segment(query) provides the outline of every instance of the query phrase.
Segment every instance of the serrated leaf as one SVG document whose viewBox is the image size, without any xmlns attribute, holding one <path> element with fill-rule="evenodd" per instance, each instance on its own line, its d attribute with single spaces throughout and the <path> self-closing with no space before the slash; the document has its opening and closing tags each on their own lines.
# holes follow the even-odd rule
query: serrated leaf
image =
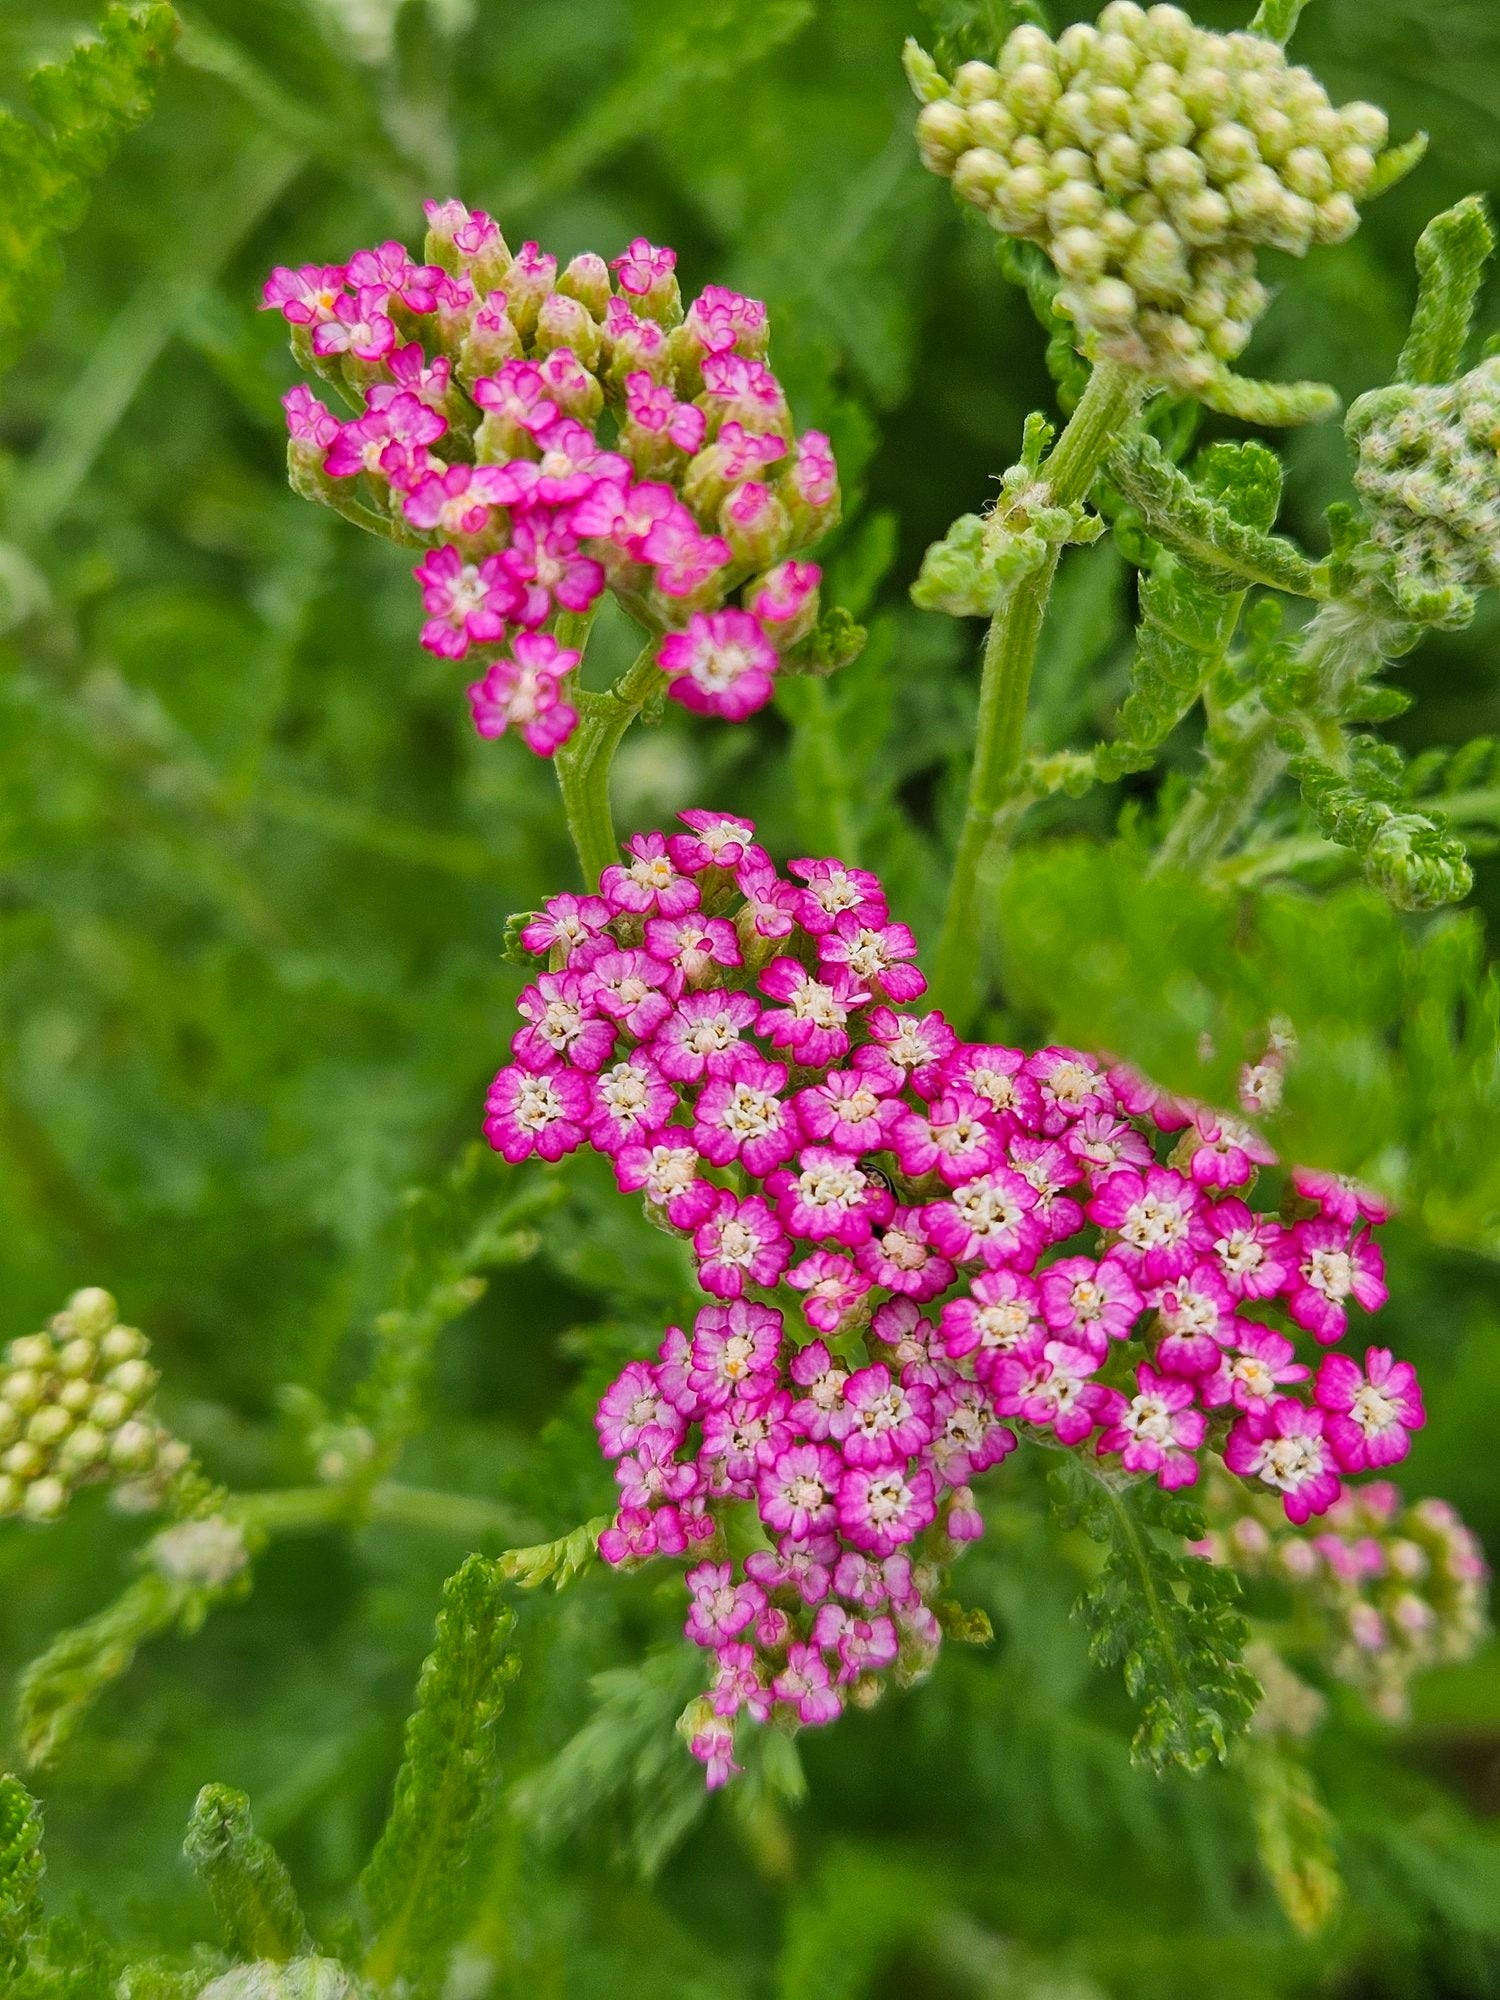
<svg viewBox="0 0 1500 2000">
<path fill-rule="evenodd" d="M 1429 909 L 1464 899 L 1473 883 L 1464 847 L 1441 814 L 1405 811 L 1398 803 L 1402 795 L 1401 758 L 1392 746 L 1357 738 L 1349 767 L 1341 770 L 1309 752 L 1292 758 L 1289 767 L 1301 787 L 1303 798 L 1324 836 L 1358 856 L 1367 878 L 1401 909 Z"/>
<path fill-rule="evenodd" d="M 1281 383 L 1242 376 L 1224 367 L 1196 392 L 1199 400 L 1208 408 L 1246 423 L 1281 428 L 1325 421 L 1337 413 L 1341 403 L 1336 391 L 1328 384 L 1312 381 Z"/>
<path fill-rule="evenodd" d="M 1203 569 L 1225 573 L 1242 585 L 1257 584 L 1306 596 L 1320 596 L 1324 587 L 1318 570 L 1290 541 L 1266 532 L 1275 517 L 1280 495 L 1280 468 L 1271 452 L 1258 444 L 1203 454 L 1197 483 L 1167 458 L 1154 438 L 1142 434 L 1125 441 L 1110 456 L 1110 471 L 1158 541 Z"/>
<path fill-rule="evenodd" d="M 28 1941 L 41 1915 L 41 1883 L 45 1865 L 41 1849 L 42 1828 L 40 1807 L 16 1777 L 0 1776 L 0 1978 L 17 1978 L 25 1968 L 28 1956 Z"/>
<path fill-rule="evenodd" d="M 1227 1757 L 1232 1740 L 1246 1728 L 1261 1693 L 1257 1681 L 1241 1662 L 1249 1627 L 1236 1608 L 1240 1586 L 1230 1571 L 1187 1553 L 1181 1544 L 1202 1534 L 1202 1520 L 1186 1502 L 1166 1496 L 1152 1482 L 1119 1488 L 1073 1462 L 1065 1471 L 1077 1522 L 1108 1550 L 1102 1572 L 1080 1601 L 1079 1610 L 1089 1629 L 1091 1655 L 1099 1665 L 1123 1667 L 1126 1687 L 1142 1710 L 1133 1742 L 1133 1757 L 1161 1774 L 1174 1764 L 1194 1772 Z"/>
<path fill-rule="evenodd" d="M 177 33 L 176 11 L 163 0 L 140 0 L 139 4 L 110 6 L 95 38 L 80 44 L 64 62 L 42 66 L 28 80 L 29 94 L 44 123 L 38 127 L 0 106 L 0 369 L 7 367 L 40 317 L 47 295 L 61 279 L 60 238 L 78 226 L 86 207 L 90 183 L 103 172 L 124 136 L 150 114 L 157 75 Z"/>
<path fill-rule="evenodd" d="M 420 1673 L 417 1707 L 407 1724 L 404 1757 L 389 1818 L 358 1887 L 374 1933 L 364 1968 L 375 1984 L 389 1985 L 399 1974 L 413 1993 L 432 1990 L 455 1940 L 464 1899 L 464 1866 L 472 1840 L 491 1805 L 498 1758 L 496 1727 L 515 1662 L 506 1649 L 515 1619 L 505 1605 L 494 1563 L 472 1555 L 445 1584 L 434 1646 Z"/>
<path fill-rule="evenodd" d="M 548 1582 L 560 1591 L 597 1561 L 599 1536 L 609 1524 L 611 1516 L 601 1515 L 551 1542 L 508 1551 L 496 1558 L 494 1567 L 499 1575 L 525 1589 L 535 1589 Z"/>
<path fill-rule="evenodd" d="M 1459 373 L 1485 268 L 1495 242 L 1485 200 L 1471 195 L 1432 219 L 1423 231 L 1415 250 L 1419 288 L 1410 328 L 1397 365 L 1397 378 L 1410 383 L 1446 384 Z"/>
<path fill-rule="evenodd" d="M 1340 1908 L 1344 1892 L 1335 1849 L 1335 1825 L 1305 1760 L 1294 1745 L 1254 1735 L 1245 1743 L 1243 1757 L 1259 1857 L 1287 1919 L 1302 1936 L 1313 1937 L 1326 1930 Z"/>
<path fill-rule="evenodd" d="M 282 1962 L 312 1952 L 313 1944 L 287 1869 L 268 1842 L 255 1833 L 246 1795 L 220 1784 L 209 1784 L 197 1794 L 184 1842 L 185 1857 L 206 1889 L 231 1949 L 248 1958 Z"/>
</svg>

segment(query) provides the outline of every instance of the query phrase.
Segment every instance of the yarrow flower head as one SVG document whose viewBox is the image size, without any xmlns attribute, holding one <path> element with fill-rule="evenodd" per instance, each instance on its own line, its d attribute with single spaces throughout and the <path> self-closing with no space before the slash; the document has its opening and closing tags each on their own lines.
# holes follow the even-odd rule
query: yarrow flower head
<svg viewBox="0 0 1500 2000">
<path fill-rule="evenodd" d="M 1276 42 L 1248 32 L 1221 34 L 1200 28 L 1178 7 L 1110 0 L 1095 25 L 1076 22 L 1054 39 L 1029 22 L 1012 29 L 992 63 L 966 61 L 948 83 L 918 50 L 912 60 L 913 81 L 925 102 L 916 125 L 921 158 L 1000 232 L 1039 244 L 1059 274 L 1057 306 L 1074 324 L 1079 346 L 1123 361 L 1183 390 L 1201 390 L 1243 350 L 1270 297 L 1256 275 L 1256 250 L 1263 245 L 1301 256 L 1313 245 L 1342 242 L 1359 226 L 1358 202 L 1379 186 L 1389 123 L 1374 105 L 1355 102 L 1336 109 L 1310 71 L 1290 63 Z"/>
<path fill-rule="evenodd" d="M 1349 1476 L 1396 1462 L 1424 1415 L 1413 1371 L 1382 1348 L 1307 1361 L 1385 1296 L 1371 1224 L 1385 1211 L 1376 1197 L 1336 1176 L 1298 1173 L 1277 1209 L 1251 1206 L 1270 1148 L 1242 1119 L 1170 1098 L 1121 1065 L 1055 1045 L 1034 1053 L 962 1042 L 939 1012 L 924 1011 L 914 945 L 875 875 L 832 858 L 800 857 L 779 873 L 747 820 L 692 810 L 676 832 L 636 834 L 593 896 L 561 896 L 519 926 L 540 968 L 520 998 L 511 1059 L 491 1085 L 487 1133 L 509 1160 L 591 1148 L 611 1158 L 619 1185 L 690 1246 L 706 1301 L 691 1326 L 669 1328 L 655 1357 L 632 1360 L 599 1405 L 599 1440 L 620 1481 L 620 1511 L 599 1546 L 611 1564 L 675 1557 L 690 1565 L 688 1634 L 712 1656 L 710 1727 L 684 1727 L 714 1784 L 734 1774 L 735 1731 L 747 1720 L 814 1726 L 928 1671 L 937 1655 L 947 1568 L 982 1528 L 972 1484 L 1030 1437 L 1174 1490 L 1223 1465 L 1299 1525 L 1337 1505 Z"/>
<path fill-rule="evenodd" d="M 820 570 L 801 556 L 838 519 L 839 495 L 829 440 L 817 431 L 795 435 L 784 393 L 767 362 L 764 304 L 712 285 L 683 312 L 672 250 L 638 238 L 611 264 L 584 254 L 563 268 L 531 242 L 512 253 L 493 218 L 455 202 L 430 203 L 422 263 L 395 241 L 355 253 L 346 264 L 275 270 L 262 299 L 289 324 L 295 356 L 358 411 L 345 420 L 300 384 L 285 396 L 293 486 L 427 552 L 414 569 L 423 599 L 422 646 L 478 671 L 469 691 L 477 730 L 488 737 L 514 729 L 537 754 L 553 755 L 577 726 L 576 653 L 553 634 L 560 616 L 588 617 L 607 589 L 659 640 L 656 657 L 668 696 L 699 712 L 739 721 L 769 701 L 776 675 L 816 624 Z"/>
</svg>

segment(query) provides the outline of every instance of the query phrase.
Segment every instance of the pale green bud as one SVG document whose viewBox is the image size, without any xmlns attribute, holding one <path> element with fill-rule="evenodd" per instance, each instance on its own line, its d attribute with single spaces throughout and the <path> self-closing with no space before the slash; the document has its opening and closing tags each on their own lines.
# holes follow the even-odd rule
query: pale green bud
<svg viewBox="0 0 1500 2000">
<path fill-rule="evenodd" d="M 1024 64 L 1005 82 L 1003 102 L 1022 126 L 1036 127 L 1041 124 L 1049 110 L 1062 95 L 1062 85 L 1054 69 L 1040 64 Z"/>
<path fill-rule="evenodd" d="M 1073 227 L 1055 235 L 1050 246 L 1053 262 L 1065 278 L 1078 282 L 1091 280 L 1104 274 L 1108 261 L 1107 251 L 1099 233 L 1084 227 Z"/>
<path fill-rule="evenodd" d="M 102 1337 L 115 1322 L 118 1315 L 116 1301 L 108 1292 L 96 1287 L 88 1287 L 78 1291 L 69 1299 L 66 1310 L 74 1321 L 77 1332 L 85 1336 Z"/>
<path fill-rule="evenodd" d="M 1017 233 L 1024 233 L 1037 227 L 1045 217 L 1048 189 L 1042 169 L 1028 166 L 1015 169 L 995 195 L 995 208 L 1008 227 Z"/>
<path fill-rule="evenodd" d="M 967 116 L 960 107 L 948 100 L 941 100 L 924 106 L 916 121 L 917 142 L 923 162 L 930 170 L 945 174 L 951 171 L 952 164 L 969 144 L 970 134 Z"/>
<path fill-rule="evenodd" d="M 1002 103 L 995 101 L 985 101 L 969 107 L 966 114 L 970 136 L 974 145 L 990 148 L 1004 153 L 1008 151 L 1019 135 L 1019 129 L 1014 118 Z"/>
<path fill-rule="evenodd" d="M 1001 78 L 996 67 L 981 61 L 968 61 L 958 67 L 953 76 L 953 93 L 957 102 L 967 107 L 997 98 L 1001 90 Z"/>
<path fill-rule="evenodd" d="M 99 1351 L 102 1361 L 107 1365 L 136 1358 L 145 1354 L 149 1344 L 145 1336 L 139 1329 L 124 1325 L 116 1325 L 107 1332 L 100 1344 Z"/>
<path fill-rule="evenodd" d="M 1070 88 L 1064 92 L 1054 107 L 1047 124 L 1047 140 L 1052 147 L 1069 144 L 1090 150 L 1101 138 L 1093 123 L 1090 96 L 1084 89 Z"/>
<path fill-rule="evenodd" d="M 25 1435 L 30 1442 L 45 1449 L 55 1446 L 72 1429 L 72 1419 L 68 1412 L 54 1403 L 47 1403 L 37 1410 L 28 1421 Z"/>
<path fill-rule="evenodd" d="M 108 1441 L 103 1431 L 93 1424 L 84 1423 L 76 1427 L 63 1442 L 58 1456 L 65 1465 L 79 1469 L 88 1468 L 104 1456 Z"/>
<path fill-rule="evenodd" d="M 1150 185 L 1165 199 L 1186 199 L 1205 189 L 1206 169 L 1196 153 L 1185 145 L 1171 144 L 1154 151 L 1146 162 L 1147 177 Z"/>
<path fill-rule="evenodd" d="M 1326 245 L 1343 242 L 1353 235 L 1358 228 L 1359 216 L 1354 200 L 1348 194 L 1336 193 L 1315 204 L 1314 238 L 1318 243 Z"/>
<path fill-rule="evenodd" d="M 24 1495 L 24 1485 L 20 1480 L 7 1473 L 0 1473 L 0 1518 L 8 1518 L 13 1516 L 19 1511 Z"/>
<path fill-rule="evenodd" d="M 104 1388 L 95 1392 L 88 1410 L 90 1420 L 107 1431 L 113 1431 L 129 1417 L 132 1406 L 131 1400 L 119 1391 L 111 1388 Z"/>
<path fill-rule="evenodd" d="M 1131 93 L 1115 85 L 1099 85 L 1089 95 L 1089 113 L 1093 128 L 1101 134 L 1126 134 L 1130 131 L 1134 102 Z"/>
<path fill-rule="evenodd" d="M 0 1401 L 0 1446 L 10 1443 L 18 1435 L 21 1425 L 21 1414 L 8 1402 Z"/>
<path fill-rule="evenodd" d="M 1086 293 L 1088 323 L 1103 332 L 1124 330 L 1130 323 L 1136 311 L 1136 296 L 1130 285 L 1121 279 L 1103 278 L 1088 286 Z"/>
<path fill-rule="evenodd" d="M 150 1467 L 156 1455 L 156 1437 L 150 1426 L 138 1420 L 131 1420 L 121 1425 L 115 1433 L 109 1445 L 109 1461 L 118 1470 L 134 1473 L 142 1472 Z"/>
<path fill-rule="evenodd" d="M 32 1370 L 17 1370 L 5 1378 L 4 1389 L 6 1401 L 19 1412 L 28 1413 L 38 1407 L 45 1398 L 47 1385 L 45 1376 Z"/>
<path fill-rule="evenodd" d="M 63 1376 L 76 1378 L 88 1375 L 94 1367 L 100 1352 L 98 1344 L 91 1340 L 81 1338 L 67 1342 L 56 1356 L 56 1367 Z"/>
<path fill-rule="evenodd" d="M 1146 26 L 1146 10 L 1134 0 L 1110 0 L 1098 17 L 1098 29 L 1102 36 L 1120 35 L 1134 39 L 1141 36 Z"/>
<path fill-rule="evenodd" d="M 1198 151 L 1210 176 L 1221 184 L 1232 182 L 1260 165 L 1259 155 L 1253 134 L 1242 124 L 1228 119 L 1215 125 L 1202 135 L 1198 145 Z"/>
<path fill-rule="evenodd" d="M 23 1440 L 9 1447 L 0 1458 L 0 1469 L 25 1483 L 38 1478 L 45 1468 L 46 1460 L 44 1452 L 34 1443 Z"/>
<path fill-rule="evenodd" d="M 1195 127 L 1193 118 L 1176 92 L 1159 91 L 1136 101 L 1131 115 L 1130 130 L 1139 143 L 1146 149 L 1184 145 L 1195 136 Z"/>
<path fill-rule="evenodd" d="M 1328 162 L 1336 188 L 1357 199 L 1367 192 L 1374 175 L 1376 163 L 1374 155 L 1368 148 L 1355 144 L 1340 148 L 1333 153 Z"/>
<path fill-rule="evenodd" d="M 1151 56 L 1180 68 L 1187 59 L 1193 45 L 1194 25 L 1188 14 L 1175 5 L 1153 5 L 1146 10 L 1145 28 L 1139 38 L 1141 44 Z"/>
<path fill-rule="evenodd" d="M 1333 177 L 1327 157 L 1318 149 L 1308 146 L 1297 146 L 1289 152 L 1282 163 L 1281 170 L 1283 182 L 1293 192 L 1311 201 L 1321 200 L 1333 191 Z"/>
<path fill-rule="evenodd" d="M 34 1480 L 28 1485 L 21 1502 L 21 1510 L 25 1517 L 38 1522 L 54 1521 L 65 1511 L 69 1496 L 67 1488 L 61 1480 L 51 1475 Z"/>
<path fill-rule="evenodd" d="M 1059 37 L 1056 47 L 1063 69 L 1071 75 L 1091 65 L 1100 38 L 1099 31 L 1090 24 L 1080 22 L 1068 26 Z"/>
<path fill-rule="evenodd" d="M 1096 166 L 1102 185 L 1118 199 L 1143 185 L 1144 161 L 1140 146 L 1126 134 L 1118 133 L 1105 140 L 1095 154 Z"/>
<path fill-rule="evenodd" d="M 987 206 L 1010 175 L 1010 169 L 1005 159 L 997 152 L 981 147 L 972 147 L 963 153 L 956 164 L 952 178 L 955 191 L 965 199 L 981 207 Z"/>
<path fill-rule="evenodd" d="M 47 1372 L 53 1365 L 56 1351 L 53 1342 L 46 1334 L 19 1337 L 12 1341 L 7 1348 L 7 1361 L 12 1369 L 28 1372 Z"/>
<path fill-rule="evenodd" d="M 1185 109 L 1200 128 L 1213 128 L 1226 116 L 1234 103 L 1234 90 L 1225 72 L 1214 64 L 1189 69 L 1184 73 L 1180 94 Z"/>
<path fill-rule="evenodd" d="M 91 1407 L 95 1393 L 95 1385 L 89 1379 L 79 1378 L 64 1382 L 56 1392 L 56 1402 L 63 1409 L 75 1415 L 81 1414 Z"/>
<path fill-rule="evenodd" d="M 1163 221 L 1150 224 L 1140 231 L 1123 267 L 1123 276 L 1137 291 L 1146 295 L 1170 298 L 1179 291 L 1186 277 L 1186 269 L 1181 242 L 1170 224 Z"/>
<path fill-rule="evenodd" d="M 1377 153 L 1387 144 L 1389 137 L 1389 121 L 1385 112 L 1373 104 L 1360 101 L 1353 101 L 1341 107 L 1337 115 L 1343 129 L 1355 143 Z"/>
<path fill-rule="evenodd" d="M 120 1363 L 110 1370 L 106 1378 L 107 1384 L 133 1401 L 138 1401 L 150 1394 L 156 1383 L 156 1371 L 143 1359 L 135 1359 Z"/>
<path fill-rule="evenodd" d="M 1094 185 L 1071 179 L 1054 189 L 1048 200 L 1046 214 L 1048 227 L 1055 237 L 1076 229 L 1096 229 L 1106 213 L 1105 197 Z"/>
<path fill-rule="evenodd" d="M 1233 212 L 1227 199 L 1217 189 L 1205 188 L 1174 208 L 1174 218 L 1185 239 L 1194 245 L 1206 246 L 1222 243 L 1233 223 Z"/>
<path fill-rule="evenodd" d="M 999 56 L 998 67 L 1001 78 L 1009 78 L 1021 67 L 1033 63 L 1052 68 L 1057 66 L 1062 51 L 1060 43 L 1055 45 L 1043 29 L 1030 23 L 1017 26 L 1007 38 Z"/>
<path fill-rule="evenodd" d="M 1091 69 L 1098 81 L 1128 87 L 1137 81 L 1143 66 L 1143 55 L 1127 36 L 1117 33 L 1104 33 L 1101 37 L 1094 53 Z"/>
</svg>

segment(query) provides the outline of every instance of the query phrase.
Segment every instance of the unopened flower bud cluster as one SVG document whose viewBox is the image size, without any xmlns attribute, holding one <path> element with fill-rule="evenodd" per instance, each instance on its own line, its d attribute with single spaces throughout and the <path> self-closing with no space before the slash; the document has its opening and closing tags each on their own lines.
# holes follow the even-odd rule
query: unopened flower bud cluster
<svg viewBox="0 0 1500 2000">
<path fill-rule="evenodd" d="M 159 1377 L 147 1358 L 147 1338 L 136 1328 L 119 1324 L 115 1301 L 106 1291 L 93 1288 L 78 1291 L 44 1331 L 11 1341 L 0 1376 L 0 1518 L 18 1515 L 41 1522 L 58 1518 L 80 1486 L 107 1479 L 146 1486 L 181 1469 L 189 1455 L 154 1419 L 149 1408 Z"/>
<path fill-rule="evenodd" d="M 688 1633 L 714 1657 L 714 1679 L 691 1744 L 715 1784 L 732 1775 L 737 1720 L 819 1724 L 929 1670 L 940 1645 L 948 1563 L 983 1528 L 971 1485 L 1030 1436 L 1172 1489 L 1196 1483 L 1209 1451 L 1299 1523 L 1332 1507 L 1349 1477 L 1398 1462 L 1425 1417 L 1413 1370 L 1383 1349 L 1339 1352 L 1353 1315 L 1384 1303 L 1377 1197 L 1337 1176 L 1293 1169 L 1276 1207 L 1252 1206 L 1257 1181 L 1276 1156 L 1245 1119 L 1165 1095 L 1125 1068 L 1061 1046 L 1035 1052 L 962 1042 L 939 1011 L 924 1011 L 914 935 L 892 916 L 879 878 L 836 858 L 794 859 L 782 876 L 745 819 L 693 810 L 677 832 L 637 834 L 591 896 L 561 895 L 523 926 L 518 942 L 545 966 L 520 996 L 511 1059 L 490 1086 L 485 1133 L 508 1160 L 557 1159 L 585 1145 L 610 1157 L 622 1191 L 643 1193 L 652 1218 L 690 1243 L 707 1304 L 617 1379 L 599 1406 L 600 1444 L 616 1467 L 621 1509 L 598 1545 L 611 1564 L 669 1556 L 690 1562 Z M 1290 1044 L 1284 1031 L 1241 1081 L 1246 1104 L 1271 1103 Z"/>
<path fill-rule="evenodd" d="M 1397 1721 L 1407 1713 L 1409 1683 L 1419 1671 L 1472 1655 L 1484 1632 L 1488 1569 L 1478 1541 L 1449 1504 L 1433 1497 L 1409 1503 L 1393 1484 L 1382 1480 L 1347 1489 L 1316 1523 L 1299 1530 L 1249 1488 L 1218 1475 L 1210 1481 L 1205 1501 L 1215 1528 L 1199 1551 L 1256 1579 L 1272 1579 L 1292 1592 L 1299 1614 L 1314 1621 L 1320 1637 L 1319 1657 L 1330 1673 L 1357 1688 L 1380 1714 Z"/>
<path fill-rule="evenodd" d="M 611 265 L 589 252 L 562 266 L 532 241 L 512 252 L 491 217 L 452 201 L 426 203 L 429 227 L 421 264 L 396 242 L 355 253 L 346 264 L 274 270 L 263 299 L 289 322 L 297 357 L 332 383 L 356 414 L 346 421 L 301 386 L 286 396 L 293 486 L 325 501 L 344 483 L 397 539 L 430 547 L 414 571 L 423 599 L 422 645 L 447 660 L 477 659 L 481 676 L 467 690 L 480 735 L 516 732 L 539 754 L 554 754 L 577 724 L 572 688 L 581 653 L 558 638 L 559 618 L 591 612 L 607 587 L 660 642 L 657 658 L 670 694 L 689 708 L 738 721 L 766 703 L 783 656 L 814 627 L 820 570 L 797 557 L 838 519 L 838 481 L 828 437 L 811 430 L 796 436 L 784 391 L 766 361 L 769 330 L 763 302 L 710 285 L 683 311 L 672 250 L 637 238 Z"/>
<path fill-rule="evenodd" d="M 1464 594 L 1500 583 L 1500 357 L 1492 357 L 1451 384 L 1398 384 L 1363 395 L 1352 407 L 1345 428 L 1357 452 L 1353 479 L 1376 543 L 1389 560 L 1393 583 L 1420 591 L 1451 591 Z"/>
<path fill-rule="evenodd" d="M 1351 236 L 1389 131 L 1378 108 L 1358 101 L 1336 109 L 1311 72 L 1289 63 L 1277 43 L 1249 33 L 1218 34 L 1199 28 L 1178 7 L 1113 0 L 1094 26 L 1075 23 L 1053 40 L 1036 25 L 1015 27 L 993 63 L 966 62 L 918 116 L 921 157 L 1001 232 L 1040 244 L 1062 277 L 1057 306 L 1074 322 L 1080 346 L 1120 359 L 1176 386 L 1200 389 L 1243 350 L 1269 296 L 1256 275 L 1255 252 L 1262 245 L 1298 254 Z M 924 69 L 919 88 L 927 96 L 942 86 Z"/>
</svg>

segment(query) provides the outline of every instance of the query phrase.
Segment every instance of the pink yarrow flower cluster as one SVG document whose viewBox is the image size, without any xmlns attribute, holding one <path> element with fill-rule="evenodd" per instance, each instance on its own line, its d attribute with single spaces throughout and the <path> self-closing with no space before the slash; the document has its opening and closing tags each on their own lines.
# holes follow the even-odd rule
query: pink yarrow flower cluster
<svg viewBox="0 0 1500 2000">
<path fill-rule="evenodd" d="M 672 250 L 637 239 L 611 266 L 589 253 L 563 267 L 529 241 L 512 253 L 491 217 L 455 202 L 427 202 L 428 231 L 421 264 L 395 241 L 355 253 L 346 264 L 273 270 L 262 299 L 288 322 L 297 358 L 330 382 L 356 414 L 340 417 L 301 384 L 285 397 L 293 484 L 312 499 L 339 502 L 346 484 L 395 539 L 428 547 L 414 571 L 423 605 L 421 645 L 442 658 L 479 665 L 468 695 L 480 734 L 517 733 L 539 755 L 556 752 L 578 721 L 568 690 L 580 656 L 554 634 L 559 617 L 590 613 L 607 588 L 660 641 L 656 657 L 670 696 L 697 712 L 739 721 L 766 704 L 786 655 L 816 624 L 820 570 L 799 556 L 838 519 L 838 478 L 826 436 L 794 432 L 785 396 L 765 358 L 769 331 L 762 303 L 711 285 L 683 311 Z"/>
<path fill-rule="evenodd" d="M 1029 1434 L 1173 1489 L 1194 1484 L 1210 1450 L 1299 1523 L 1337 1502 L 1345 1476 L 1396 1462 L 1424 1415 L 1413 1372 L 1382 1349 L 1301 1359 L 1385 1296 L 1368 1216 L 1343 1183 L 1300 1182 L 1278 1214 L 1251 1205 L 1257 1172 L 1272 1156 L 1248 1129 L 1166 1096 L 1124 1068 L 1060 1046 L 1034 1053 L 962 1042 L 939 1012 L 924 1011 L 913 933 L 893 919 L 879 878 L 835 859 L 802 858 L 779 873 L 746 820 L 700 810 L 682 815 L 683 831 L 636 835 L 591 896 L 561 896 L 525 923 L 521 943 L 546 964 L 518 1001 L 522 1025 L 490 1090 L 486 1134 L 510 1161 L 595 1148 L 662 1225 L 690 1241 L 707 1305 L 622 1374 L 599 1406 L 600 1440 L 621 1484 L 621 1509 L 599 1546 L 613 1564 L 671 1555 L 689 1563 L 690 1635 L 713 1654 L 712 1721 L 694 1734 L 712 1784 L 732 1774 L 736 1719 L 819 1723 L 878 1694 L 886 1669 L 909 1681 L 929 1669 L 940 1645 L 935 1605 L 947 1562 L 981 1527 L 971 1485 Z M 725 1512 L 752 1508 L 760 1543 L 738 1563 L 725 1553 Z"/>
</svg>

